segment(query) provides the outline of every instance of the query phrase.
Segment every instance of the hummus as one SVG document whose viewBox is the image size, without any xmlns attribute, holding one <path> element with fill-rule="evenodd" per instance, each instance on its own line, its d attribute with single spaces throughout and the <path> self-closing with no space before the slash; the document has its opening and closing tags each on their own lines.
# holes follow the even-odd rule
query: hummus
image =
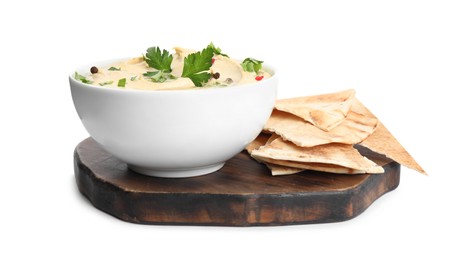
<svg viewBox="0 0 462 260">
<path fill-rule="evenodd" d="M 157 82 L 145 74 L 150 72 L 153 73 L 159 71 L 149 66 L 144 57 L 138 57 L 126 60 L 116 63 L 104 68 L 98 68 L 92 67 L 91 74 L 85 75 L 84 82 L 92 85 L 110 87 L 116 88 L 121 87 L 128 89 L 153 90 L 170 90 L 193 89 L 207 87 L 221 87 L 239 85 L 254 83 L 271 77 L 271 74 L 262 69 L 258 70 L 257 72 L 244 70 L 240 62 L 221 54 L 214 54 L 212 60 L 212 65 L 208 71 L 211 75 L 210 79 L 201 87 L 197 87 L 190 78 L 182 77 L 184 61 L 187 56 L 193 53 L 198 53 L 194 50 L 176 47 L 170 67 L 171 71 L 163 82 Z M 125 82 L 120 84 L 120 79 Z"/>
</svg>

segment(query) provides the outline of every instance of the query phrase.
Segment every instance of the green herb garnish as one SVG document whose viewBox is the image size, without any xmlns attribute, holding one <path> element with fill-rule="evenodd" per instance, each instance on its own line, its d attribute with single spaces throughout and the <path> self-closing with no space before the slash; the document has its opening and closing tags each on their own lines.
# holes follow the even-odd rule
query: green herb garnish
<svg viewBox="0 0 462 260">
<path fill-rule="evenodd" d="M 257 73 L 262 69 L 262 65 L 263 61 L 261 61 L 251 58 L 246 58 L 241 64 L 242 67 L 244 71 Z"/>
<path fill-rule="evenodd" d="M 168 73 L 172 71 L 171 68 L 171 64 L 173 60 L 173 56 L 166 50 L 165 49 L 161 51 L 159 47 L 151 47 L 147 49 L 147 53 L 143 56 L 145 61 L 146 61 L 149 66 L 160 71 L 163 71 Z"/>
<path fill-rule="evenodd" d="M 119 80 L 117 86 L 120 87 L 125 87 L 126 83 L 126 78 L 123 78 Z"/>
<path fill-rule="evenodd" d="M 211 48 L 212 49 L 214 54 L 217 55 L 219 55 L 224 56 L 229 58 L 230 57 L 226 54 L 222 53 L 221 49 L 220 48 L 215 46 L 212 41 L 207 47 L 207 48 Z"/>
<path fill-rule="evenodd" d="M 122 68 L 111 67 L 107 70 L 112 71 L 120 71 L 121 69 Z"/>
<path fill-rule="evenodd" d="M 165 72 L 161 70 L 157 71 L 147 72 L 142 75 L 150 79 L 154 82 L 156 82 L 161 83 L 171 79 L 175 79 L 177 78 L 170 73 Z"/>
<path fill-rule="evenodd" d="M 137 77 L 138 76 L 133 76 L 129 79 L 132 81 L 135 81 Z"/>
<path fill-rule="evenodd" d="M 113 83 L 113 81 L 107 81 L 105 82 L 99 83 L 100 87 L 101 86 L 109 85 Z"/>
<path fill-rule="evenodd" d="M 227 87 L 230 85 L 225 82 L 216 82 L 212 85 L 218 87 Z"/>
<path fill-rule="evenodd" d="M 184 60 L 184 65 L 182 75 L 182 77 L 186 77 L 191 79 L 195 86 L 201 87 L 213 76 L 209 72 L 210 67 L 212 66 L 213 48 L 207 47 L 200 52 L 192 53 L 187 56 Z"/>
<path fill-rule="evenodd" d="M 83 83 L 90 84 L 94 83 L 93 82 L 89 80 L 85 77 L 76 72 L 75 71 L 74 78 L 77 80 L 81 81 Z"/>
</svg>

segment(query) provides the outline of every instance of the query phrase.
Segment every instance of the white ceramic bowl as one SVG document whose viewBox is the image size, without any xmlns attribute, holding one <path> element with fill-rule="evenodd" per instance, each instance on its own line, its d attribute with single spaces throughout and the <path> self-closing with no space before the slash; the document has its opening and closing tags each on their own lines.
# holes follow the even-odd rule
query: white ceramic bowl
<svg viewBox="0 0 462 260">
<path fill-rule="evenodd" d="M 220 169 L 226 161 L 238 153 L 259 134 L 272 111 L 276 97 L 278 76 L 274 69 L 264 66 L 273 76 L 254 84 L 217 88 L 186 90 L 166 90 L 158 91 L 122 89 L 87 85 L 73 78 L 74 72 L 69 76 L 72 98 L 79 117 L 90 136 L 108 152 L 127 164 L 129 168 L 136 172 L 151 176 L 177 178 L 204 175 Z M 85 75 L 91 66 L 83 66 L 75 71 Z M 115 63 L 117 60 L 91 64 L 102 67 Z"/>
</svg>

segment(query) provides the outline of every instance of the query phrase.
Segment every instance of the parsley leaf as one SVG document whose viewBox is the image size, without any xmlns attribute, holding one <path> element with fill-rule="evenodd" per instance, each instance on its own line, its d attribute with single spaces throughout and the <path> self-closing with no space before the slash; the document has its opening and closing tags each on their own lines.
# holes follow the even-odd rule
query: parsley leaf
<svg viewBox="0 0 462 260">
<path fill-rule="evenodd" d="M 94 83 L 93 82 L 89 80 L 85 77 L 76 72 L 75 71 L 74 78 L 77 80 L 81 81 L 83 83 L 90 84 Z"/>
<path fill-rule="evenodd" d="M 121 69 L 122 68 L 111 67 L 107 70 L 112 71 L 120 71 Z"/>
<path fill-rule="evenodd" d="M 176 79 L 176 77 L 169 73 L 160 70 L 158 71 L 153 71 L 144 73 L 143 76 L 144 76 L 148 78 L 152 80 L 150 81 L 162 83 L 170 79 Z"/>
<path fill-rule="evenodd" d="M 214 54 L 217 55 L 221 55 L 229 58 L 230 57 L 226 54 L 222 53 L 221 49 L 220 48 L 215 46 L 212 41 L 207 47 L 207 48 L 211 48 L 212 49 Z"/>
<path fill-rule="evenodd" d="M 147 49 L 147 53 L 144 55 L 144 59 L 148 64 L 151 67 L 156 69 L 160 71 L 169 72 L 171 72 L 171 64 L 173 60 L 173 56 L 166 50 L 165 49 L 161 51 L 159 47 L 151 47 Z"/>
<path fill-rule="evenodd" d="M 261 61 L 251 58 L 246 58 L 241 64 L 242 67 L 244 71 L 258 73 L 261 68 L 262 70 L 262 65 L 263 61 Z"/>
<path fill-rule="evenodd" d="M 113 81 L 107 81 L 105 82 L 99 83 L 100 87 L 101 86 L 109 85 L 113 83 Z"/>
<path fill-rule="evenodd" d="M 125 87 L 126 83 L 126 78 L 123 78 L 119 80 L 117 86 L 120 87 Z"/>
<path fill-rule="evenodd" d="M 195 86 L 202 87 L 212 76 L 209 70 L 212 65 L 212 58 L 214 53 L 213 49 L 209 46 L 200 52 L 192 53 L 187 56 L 184 60 L 184 65 L 182 75 L 182 77 L 186 77 L 191 79 Z"/>
</svg>

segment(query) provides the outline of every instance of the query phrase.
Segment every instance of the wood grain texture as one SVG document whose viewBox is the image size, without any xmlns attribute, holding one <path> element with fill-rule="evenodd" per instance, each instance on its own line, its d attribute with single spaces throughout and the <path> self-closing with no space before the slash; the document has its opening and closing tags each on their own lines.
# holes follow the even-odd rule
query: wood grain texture
<svg viewBox="0 0 462 260">
<path fill-rule="evenodd" d="M 295 175 L 281 176 L 272 176 L 265 166 L 256 162 L 244 151 L 228 161 L 222 169 L 209 175 L 180 179 L 172 179 L 149 177 L 132 172 L 125 164 L 103 150 L 89 137 L 83 141 L 76 147 L 74 155 L 75 177 L 79 190 L 97 208 L 125 221 L 146 224 L 244 226 L 269 225 L 280 225 L 320 223 L 344 221 L 357 216 L 383 194 L 394 189 L 399 185 L 400 165 L 368 150 L 361 150 L 383 166 L 386 173 L 375 175 L 344 175 L 307 171 Z"/>
</svg>

